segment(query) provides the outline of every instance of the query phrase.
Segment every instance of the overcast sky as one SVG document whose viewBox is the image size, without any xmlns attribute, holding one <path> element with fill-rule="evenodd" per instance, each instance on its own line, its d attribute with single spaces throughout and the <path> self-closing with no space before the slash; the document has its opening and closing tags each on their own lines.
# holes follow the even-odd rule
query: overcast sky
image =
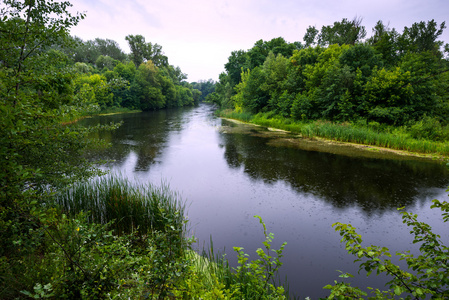
<svg viewBox="0 0 449 300">
<path fill-rule="evenodd" d="M 357 16 L 362 18 L 369 37 L 376 22 L 380 20 L 401 32 L 405 26 L 410 27 L 414 22 L 434 20 L 439 24 L 445 21 L 449 24 L 449 0 L 307 0 L 133 0 L 72 0 L 75 11 L 86 12 L 87 16 L 79 25 L 72 29 L 71 34 L 86 40 L 97 38 L 110 39 L 117 41 L 124 52 L 129 53 L 129 48 L 124 37 L 129 34 L 144 36 L 147 42 L 159 43 L 172 65 L 179 66 L 183 72 L 187 73 L 189 82 L 209 79 L 218 80 L 218 75 L 224 71 L 224 65 L 233 50 L 249 50 L 258 39 L 268 40 L 282 36 L 287 42 L 302 41 L 307 27 L 311 25 L 320 29 L 324 25 L 330 25 L 345 18 L 352 19 Z M 449 43 L 449 29 L 446 29 L 442 39 Z"/>
</svg>

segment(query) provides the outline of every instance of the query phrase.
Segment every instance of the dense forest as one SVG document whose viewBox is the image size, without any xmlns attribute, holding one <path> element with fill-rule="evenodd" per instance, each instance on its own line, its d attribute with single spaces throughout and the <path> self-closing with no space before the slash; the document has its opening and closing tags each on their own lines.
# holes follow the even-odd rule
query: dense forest
<svg viewBox="0 0 449 300">
<path fill-rule="evenodd" d="M 449 47 L 438 40 L 446 27 L 445 23 L 437 24 L 434 20 L 415 23 L 409 27 L 405 27 L 401 33 L 379 21 L 373 29 L 373 34 L 368 39 L 365 27 L 361 25 L 362 20 L 356 18 L 352 20 L 345 19 L 323 27 L 319 30 L 312 26 L 308 27 L 303 42 L 288 43 L 281 37 L 266 41 L 258 40 L 251 49 L 232 52 L 216 86 L 216 92 L 208 96 L 208 100 L 216 103 L 223 107 L 254 114 L 265 113 L 297 121 L 325 120 L 335 122 L 347 122 L 359 124 L 375 124 L 401 126 L 415 129 L 415 135 L 440 140 L 449 139 L 449 132 L 441 129 L 449 123 L 449 63 L 448 59 Z"/>
<path fill-rule="evenodd" d="M 73 81 L 73 91 L 77 101 L 77 105 L 88 107 L 96 104 L 102 109 L 114 107 L 120 107 L 132 109 L 149 110 L 195 105 L 199 103 L 201 93 L 186 81 L 187 77 L 180 69 L 169 64 L 161 46 L 156 43 L 146 42 L 142 35 L 127 35 L 126 39 L 131 50 L 129 55 L 125 54 L 114 40 L 97 38 L 94 40 L 84 41 L 77 37 L 69 37 L 68 43 L 69 47 L 51 46 L 52 50 L 66 59 L 66 64 L 70 66 L 75 74 Z"/>
</svg>

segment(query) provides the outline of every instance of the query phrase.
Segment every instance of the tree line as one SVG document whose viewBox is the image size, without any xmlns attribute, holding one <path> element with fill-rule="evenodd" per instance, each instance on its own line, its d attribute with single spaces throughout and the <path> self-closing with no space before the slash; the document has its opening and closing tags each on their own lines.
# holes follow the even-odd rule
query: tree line
<svg viewBox="0 0 449 300">
<path fill-rule="evenodd" d="M 84 41 L 78 37 L 69 37 L 69 47 L 52 46 L 52 50 L 59 52 L 67 58 L 67 64 L 71 66 L 76 75 L 74 79 L 74 93 L 79 105 L 92 108 L 95 103 L 102 109 L 113 107 L 122 107 L 131 109 L 150 110 L 196 105 L 199 103 L 201 94 L 194 86 L 186 81 L 187 76 L 180 68 L 169 64 L 167 56 L 165 56 L 161 46 L 156 43 L 147 42 L 142 35 L 127 35 L 126 39 L 131 50 L 129 55 L 124 53 L 114 40 L 97 38 L 93 40 Z"/>
<path fill-rule="evenodd" d="M 366 38 L 366 30 L 359 17 L 352 20 L 346 19 L 318 29 L 312 26 L 308 27 L 302 42 L 287 43 L 281 36 L 268 41 L 258 40 L 250 50 L 232 51 L 225 66 L 225 72 L 220 74 L 215 93 L 208 96 L 208 101 L 214 102 L 223 107 L 251 113 L 269 113 L 298 121 L 325 120 L 340 122 L 374 122 L 397 126 L 410 125 L 422 121 L 438 124 L 447 124 L 449 120 L 449 103 L 448 98 L 449 78 L 448 45 L 438 40 L 446 27 L 445 22 L 438 24 L 433 20 L 426 22 L 418 22 L 409 27 L 405 27 L 402 33 L 378 20 L 371 37 Z"/>
</svg>

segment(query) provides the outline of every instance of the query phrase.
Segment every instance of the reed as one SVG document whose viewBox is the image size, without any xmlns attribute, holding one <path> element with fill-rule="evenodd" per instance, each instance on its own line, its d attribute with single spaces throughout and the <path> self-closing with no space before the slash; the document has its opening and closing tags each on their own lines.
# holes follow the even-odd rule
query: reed
<svg viewBox="0 0 449 300">
<path fill-rule="evenodd" d="M 246 113 L 240 113 L 226 111 L 220 112 L 220 116 L 237 119 L 266 127 L 272 127 L 300 134 L 304 137 L 312 138 L 319 137 L 337 141 L 346 142 L 369 145 L 424 154 L 433 154 L 443 156 L 449 156 L 449 143 L 446 141 L 437 141 L 420 138 L 422 139 L 413 138 L 407 130 L 400 130 L 388 129 L 382 132 L 377 128 L 370 127 L 369 125 L 361 126 L 348 123 L 335 123 L 328 121 L 323 121 L 319 120 L 310 122 L 294 121 L 290 119 L 268 113 L 260 113 L 256 115 L 250 116 Z"/>
<path fill-rule="evenodd" d="M 89 222 L 96 223 L 105 224 L 115 220 L 112 225 L 117 234 L 128 233 L 135 231 L 136 229 L 143 234 L 155 231 L 160 231 L 165 232 L 167 229 L 183 231 L 186 222 L 184 216 L 185 208 L 185 204 L 175 192 L 171 191 L 167 184 L 157 187 L 150 184 L 142 185 L 134 185 L 128 180 L 119 175 L 107 175 L 91 181 L 81 182 L 74 184 L 71 188 L 60 193 L 55 196 L 56 203 L 69 215 L 76 215 L 82 211 L 89 212 L 87 215 Z"/>
</svg>

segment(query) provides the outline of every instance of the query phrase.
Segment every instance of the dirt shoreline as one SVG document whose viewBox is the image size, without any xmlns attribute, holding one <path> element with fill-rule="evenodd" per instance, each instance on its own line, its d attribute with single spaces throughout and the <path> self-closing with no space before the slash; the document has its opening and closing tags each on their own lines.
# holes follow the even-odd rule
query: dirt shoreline
<svg viewBox="0 0 449 300">
<path fill-rule="evenodd" d="M 316 151 L 347 155 L 352 156 L 364 156 L 380 158 L 398 158 L 422 159 L 438 161 L 444 161 L 448 159 L 442 155 L 434 154 L 426 154 L 411 152 L 404 150 L 398 150 L 389 148 L 357 143 L 337 141 L 320 137 L 314 137 L 310 138 L 284 130 L 270 127 L 264 127 L 256 124 L 245 122 L 239 120 L 221 117 L 223 119 L 232 122 L 232 123 L 261 128 L 266 128 L 269 132 L 273 133 L 273 138 L 280 137 L 275 135 L 291 135 L 287 138 L 282 136 L 282 141 L 272 141 L 269 143 L 275 146 L 280 145 L 288 146 L 288 144 L 295 145 L 302 149 Z M 366 152 L 366 156 L 360 153 L 355 153 L 352 151 L 348 151 L 348 148 L 352 148 L 362 152 Z M 338 148 L 343 148 L 339 150 Z"/>
</svg>

